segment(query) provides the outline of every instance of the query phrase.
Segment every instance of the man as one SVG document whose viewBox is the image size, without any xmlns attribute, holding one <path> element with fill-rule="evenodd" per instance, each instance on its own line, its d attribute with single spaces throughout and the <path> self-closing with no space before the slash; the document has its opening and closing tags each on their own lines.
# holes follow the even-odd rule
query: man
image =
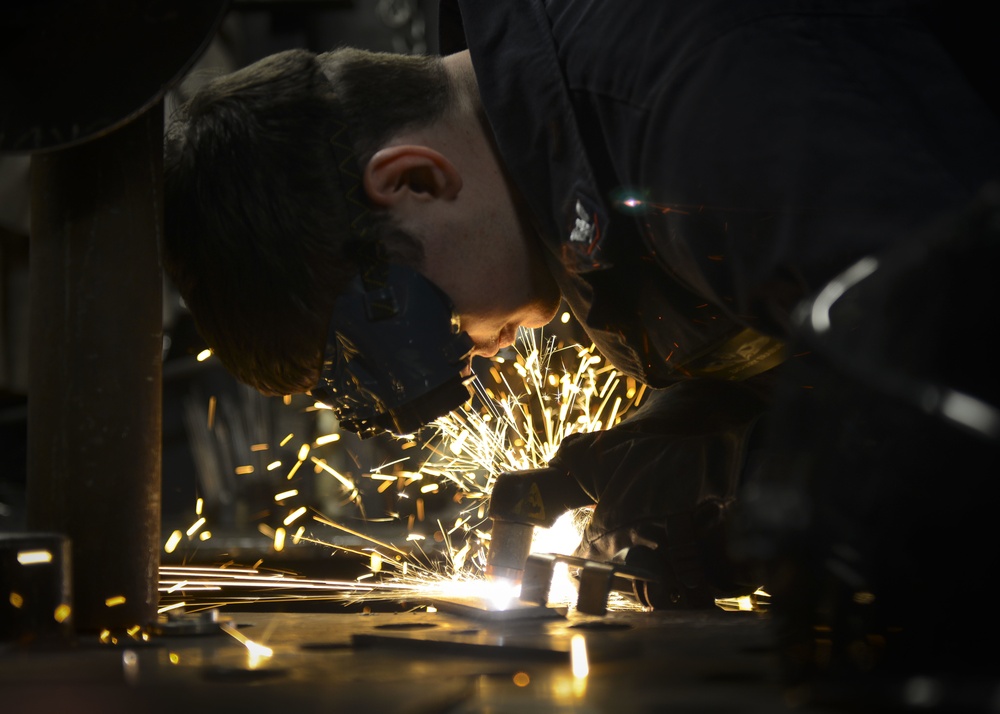
<svg viewBox="0 0 1000 714">
<path fill-rule="evenodd" d="M 607 433 L 568 439 L 552 463 L 565 469 L 598 504 L 580 554 L 640 561 L 662 569 L 667 604 L 705 605 L 714 597 L 753 589 L 753 577 L 737 571 L 727 557 L 726 525 L 748 458 L 766 444 L 760 427 L 775 382 L 794 358 L 786 349 L 794 306 L 858 259 L 908 239 L 965 205 L 1000 167 L 1000 128 L 991 107 L 930 26 L 924 2 L 612 2 L 608 0 L 524 0 L 506 3 L 469 1 L 443 5 L 443 58 L 377 55 L 346 49 L 316 56 L 302 50 L 282 53 L 211 83 L 194 97 L 168 133 L 166 164 L 166 265 L 209 345 L 236 377 L 270 395 L 321 389 L 350 416 L 379 392 L 370 367 L 342 375 L 379 350 L 345 334 L 350 322 L 378 324 L 379 299 L 347 315 L 343 294 L 382 295 L 390 265 L 409 266 L 443 293 L 468 339 L 455 359 L 492 355 L 514 340 L 516 328 L 545 325 L 563 297 L 600 350 L 617 368 L 658 390 L 644 412 Z"/>
</svg>

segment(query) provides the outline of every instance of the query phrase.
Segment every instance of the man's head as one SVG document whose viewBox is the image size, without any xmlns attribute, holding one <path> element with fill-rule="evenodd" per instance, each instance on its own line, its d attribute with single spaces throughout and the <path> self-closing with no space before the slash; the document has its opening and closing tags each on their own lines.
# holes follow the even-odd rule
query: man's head
<svg viewBox="0 0 1000 714">
<path fill-rule="evenodd" d="M 168 128 L 165 158 L 166 220 L 165 265 L 210 347 L 237 378 L 267 394 L 301 393 L 315 386 L 333 302 L 345 281 L 358 271 L 355 260 L 343 250 L 349 239 L 345 183 L 330 140 L 338 130 L 335 117 L 339 114 L 350 122 L 356 147 L 373 147 L 401 125 L 430 121 L 446 109 L 449 89 L 442 72 L 428 59 L 403 58 L 398 69 L 380 74 L 382 95 L 368 100 L 371 92 L 347 81 L 343 93 L 336 93 L 321 65 L 348 65 L 359 62 L 355 52 L 346 50 L 320 59 L 306 51 L 285 51 L 209 83 L 186 103 Z M 374 214 L 373 229 L 400 263 L 420 265 L 420 243 L 396 230 L 379 214 Z M 411 91 L 419 84 L 423 101 L 404 104 L 411 111 L 367 118 L 372 106 L 403 107 L 392 100 L 394 82 Z"/>
<path fill-rule="evenodd" d="M 359 269 L 357 240 L 352 240 L 346 195 L 355 190 L 365 205 L 370 226 L 365 239 L 379 238 L 390 261 L 417 269 L 448 295 L 473 341 L 475 354 L 490 354 L 513 338 L 517 324 L 534 327 L 552 318 L 559 296 L 544 268 L 494 151 L 488 127 L 480 117 L 470 64 L 456 71 L 454 60 L 343 49 L 319 55 L 297 50 L 280 53 L 207 84 L 171 119 L 165 153 L 166 217 L 165 265 L 208 344 L 238 379 L 269 395 L 304 392 L 316 387 L 335 301 Z M 334 144 L 346 122 L 357 160 L 344 163 Z"/>
</svg>

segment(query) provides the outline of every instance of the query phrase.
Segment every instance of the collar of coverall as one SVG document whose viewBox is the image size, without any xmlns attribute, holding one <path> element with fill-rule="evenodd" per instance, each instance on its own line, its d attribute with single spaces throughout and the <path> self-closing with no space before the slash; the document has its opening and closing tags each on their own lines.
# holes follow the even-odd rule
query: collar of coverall
<svg viewBox="0 0 1000 714">
<path fill-rule="evenodd" d="M 545 106 L 552 120 L 543 131 L 537 130 L 538 123 L 524 122 L 513 110 L 517 102 L 504 103 L 503 112 L 491 112 L 490 107 L 484 106 L 500 150 L 541 234 L 559 245 L 558 253 L 566 268 L 575 273 L 586 273 L 613 267 L 602 245 L 610 213 L 600 193 L 564 86 L 554 79 L 559 73 L 537 72 L 537 67 L 557 67 L 556 50 L 551 36 L 542 30 L 549 25 L 543 6 L 536 2 L 526 2 L 523 11 L 511 12 L 505 3 L 485 3 L 463 16 L 458 0 L 442 0 L 439 9 L 439 45 L 442 56 L 469 49 L 464 30 L 471 27 L 491 54 L 490 62 L 477 62 L 473 53 L 473 65 L 478 83 L 485 96 L 532 97 L 531 106 Z M 540 154 L 560 157 L 560 162 L 552 162 L 548 173 L 538 172 L 533 165 Z M 487 67 L 505 67 L 503 72 L 489 73 Z M 509 38 L 521 38 L 513 44 Z"/>
</svg>

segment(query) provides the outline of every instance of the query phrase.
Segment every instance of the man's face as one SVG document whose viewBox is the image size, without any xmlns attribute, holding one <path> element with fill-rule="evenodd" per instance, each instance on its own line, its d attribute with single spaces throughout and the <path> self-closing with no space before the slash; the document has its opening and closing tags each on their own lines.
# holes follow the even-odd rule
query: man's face
<svg viewBox="0 0 1000 714">
<path fill-rule="evenodd" d="M 523 275 L 515 273 L 508 279 L 498 273 L 488 273 L 479 280 L 472 274 L 458 270 L 435 281 L 452 299 L 459 315 L 461 328 L 468 333 L 474 344 L 473 356 L 493 357 L 500 349 L 514 345 L 518 327 L 537 328 L 547 324 L 554 318 L 558 305 L 558 300 L 553 304 L 546 300 L 532 294 L 531 287 Z"/>
<path fill-rule="evenodd" d="M 515 341 L 518 327 L 539 328 L 553 320 L 560 303 L 560 292 L 545 262 L 541 241 L 531 226 L 526 211 L 505 178 L 476 120 L 473 133 L 453 126 L 426 130 L 442 152 L 423 143 L 429 137 L 418 135 L 415 143 L 392 143 L 371 157 L 364 173 L 365 189 L 375 205 L 387 209 L 394 226 L 421 242 L 424 254 L 419 271 L 448 295 L 460 319 L 460 326 L 474 342 L 473 355 L 490 357 Z"/>
<path fill-rule="evenodd" d="M 473 356 L 492 357 L 501 349 L 514 344 L 518 327 L 537 328 L 548 324 L 555 316 L 560 303 L 560 295 L 554 280 L 548 271 L 536 240 L 526 235 L 514 236 L 508 234 L 491 238 L 488 234 L 493 226 L 484 222 L 483 230 L 472 240 L 466 238 L 453 241 L 425 241 L 425 260 L 421 272 L 450 297 L 460 318 L 461 327 L 474 342 Z"/>
</svg>

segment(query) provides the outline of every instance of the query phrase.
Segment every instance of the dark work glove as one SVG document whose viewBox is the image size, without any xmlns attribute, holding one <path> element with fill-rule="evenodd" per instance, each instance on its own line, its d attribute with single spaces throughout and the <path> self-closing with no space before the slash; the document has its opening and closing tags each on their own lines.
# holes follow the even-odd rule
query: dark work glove
<svg viewBox="0 0 1000 714">
<path fill-rule="evenodd" d="M 747 383 L 691 380 L 655 392 L 633 416 L 607 431 L 567 436 L 549 465 L 568 471 L 598 504 L 575 555 L 590 559 L 634 565 L 659 574 L 660 582 L 640 596 L 654 607 L 712 607 L 716 598 L 748 594 L 761 584 L 740 573 L 728 550 L 728 527 L 746 457 L 749 439 L 767 404 L 762 392 Z"/>
</svg>

